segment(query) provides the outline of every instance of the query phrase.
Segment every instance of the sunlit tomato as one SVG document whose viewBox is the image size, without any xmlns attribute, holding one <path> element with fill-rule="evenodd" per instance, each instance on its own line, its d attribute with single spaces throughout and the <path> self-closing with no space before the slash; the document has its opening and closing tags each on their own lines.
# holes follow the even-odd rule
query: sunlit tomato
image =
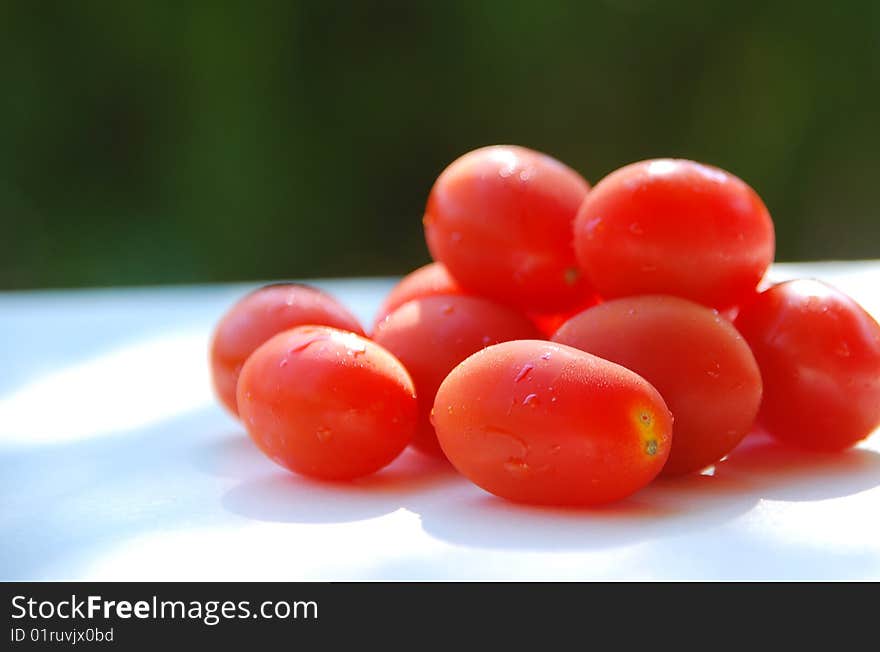
<svg viewBox="0 0 880 652">
<path fill-rule="evenodd" d="M 733 449 L 752 428 L 761 401 L 762 385 L 759 369 L 747 344 L 730 322 L 711 309 L 677 297 L 650 295 L 612 300 L 585 311 L 565 323 L 553 337 L 553 341 L 573 346 L 624 366 L 642 376 L 661 393 L 674 417 L 672 449 L 663 474 L 680 474 L 699 470 L 718 461 Z"/>
<path fill-rule="evenodd" d="M 579 272 L 572 243 L 572 225 L 579 206 L 589 190 L 589 185 L 578 173 L 552 158 L 536 151 L 514 146 L 492 146 L 472 151 L 450 164 L 437 179 L 430 194 L 423 221 L 428 246 L 434 259 L 444 264 L 460 286 L 471 292 L 526 311 L 556 312 L 575 307 L 592 291 Z"/>
<path fill-rule="evenodd" d="M 276 335 L 260 346 L 246 361 L 238 383 L 237 400 L 241 418 L 252 439 L 267 456 L 292 471 L 326 480 L 347 480 L 375 472 L 390 463 L 410 442 L 416 427 L 418 413 L 414 385 L 403 365 L 381 346 L 356 334 L 327 327 L 303 326 Z"/>
<path fill-rule="evenodd" d="M 612 173 L 597 184 L 580 207 L 575 226 L 575 245 L 580 265 L 600 295 L 605 298 L 644 294 L 666 294 L 680 296 L 713 307 L 724 308 L 736 303 L 755 288 L 773 258 L 775 242 L 772 220 L 759 196 L 739 178 L 720 169 L 685 160 L 657 159 L 630 164 Z"/>
<path fill-rule="evenodd" d="M 451 276 L 443 264 L 434 262 L 419 268 L 405 276 L 390 292 L 385 298 L 376 315 L 375 325 L 379 324 L 386 316 L 408 301 L 431 296 L 446 295 L 460 295 L 465 293 Z"/>
<path fill-rule="evenodd" d="M 443 456 L 429 418 L 435 395 L 440 384 L 452 369 L 467 357 L 487 346 L 508 340 L 537 338 L 539 333 L 530 321 L 513 310 L 487 300 L 462 296 L 434 296 L 407 302 L 389 315 L 377 328 L 373 339 L 392 353 L 404 364 L 413 379 L 419 399 L 420 423 L 413 442 L 416 448 L 439 457 Z"/>
<path fill-rule="evenodd" d="M 593 505 L 623 498 L 649 483 L 660 471 L 670 451 L 672 418 L 660 394 L 643 378 L 620 366 L 567 346 L 544 341 L 522 340 L 495 345 L 478 352 L 457 366 L 441 384 L 434 403 L 433 421 L 443 450 L 459 471 L 488 492 L 519 502 L 558 505 Z"/>
<path fill-rule="evenodd" d="M 764 394 L 758 421 L 771 434 L 788 443 L 815 450 L 839 450 L 850 446 L 869 435 L 880 423 L 880 325 L 851 298 L 826 284 L 810 280 L 795 280 L 773 286 L 742 306 L 735 324 L 752 348 L 764 378 Z"/>
<path fill-rule="evenodd" d="M 236 403 L 236 386 L 240 370 L 246 359 L 256 348 L 275 334 L 296 326 L 312 324 L 329 326 L 362 334 L 362 329 L 356 318 L 331 296 L 314 288 L 297 284 L 277 284 L 267 286 L 250 293 L 234 305 L 224 316 L 215 329 L 210 347 L 210 359 L 213 384 L 217 395 L 224 405 L 234 414 L 238 413 Z"/>
</svg>

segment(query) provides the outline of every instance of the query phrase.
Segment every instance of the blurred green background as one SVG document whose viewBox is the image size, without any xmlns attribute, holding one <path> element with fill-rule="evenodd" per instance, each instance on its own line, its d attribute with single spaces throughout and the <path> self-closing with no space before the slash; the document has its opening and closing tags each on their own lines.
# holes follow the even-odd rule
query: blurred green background
<svg viewBox="0 0 880 652">
<path fill-rule="evenodd" d="M 403 273 L 428 259 L 420 218 L 432 181 L 449 160 L 477 146 L 499 142 L 523 144 L 551 153 L 594 181 L 629 161 L 664 155 L 688 157 L 719 165 L 743 177 L 763 196 L 777 224 L 778 259 L 880 258 L 880 211 L 877 207 L 880 140 L 880 1 L 834 3 L 750 2 L 508 2 L 309 2 L 224 4 L 153 2 L 0 2 L 0 227 L 0 288 L 58 287 Z"/>
</svg>

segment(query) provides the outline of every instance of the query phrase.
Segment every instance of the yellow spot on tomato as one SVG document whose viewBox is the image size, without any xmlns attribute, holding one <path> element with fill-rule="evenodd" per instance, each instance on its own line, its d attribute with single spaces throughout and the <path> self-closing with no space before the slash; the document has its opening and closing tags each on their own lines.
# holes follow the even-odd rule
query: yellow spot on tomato
<svg viewBox="0 0 880 652">
<path fill-rule="evenodd" d="M 659 444 L 655 429 L 655 419 L 653 413 L 646 408 L 638 407 L 632 413 L 632 418 L 636 425 L 636 429 L 639 435 L 645 455 L 652 456 L 657 453 Z"/>
</svg>

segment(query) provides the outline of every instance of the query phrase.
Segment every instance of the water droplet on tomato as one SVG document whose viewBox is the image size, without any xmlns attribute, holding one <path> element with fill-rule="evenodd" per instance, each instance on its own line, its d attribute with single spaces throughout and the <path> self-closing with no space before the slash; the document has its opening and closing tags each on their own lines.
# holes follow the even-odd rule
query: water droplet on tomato
<svg viewBox="0 0 880 652">
<path fill-rule="evenodd" d="M 525 379 L 534 367 L 531 363 L 525 363 L 522 367 L 514 379 L 514 382 L 518 383 Z"/>
<path fill-rule="evenodd" d="M 589 220 L 584 227 L 584 231 L 588 239 L 594 239 L 599 232 L 604 229 L 603 221 L 602 217 L 597 216 Z"/>
<path fill-rule="evenodd" d="M 537 171 L 535 166 L 530 166 L 525 169 L 521 171 L 519 175 L 519 179 L 523 182 L 527 182 L 535 175 Z"/>
<path fill-rule="evenodd" d="M 517 476 L 523 476 L 529 473 L 530 468 L 527 462 L 520 458 L 511 458 L 506 462 L 504 464 L 504 468 L 510 473 Z"/>
<path fill-rule="evenodd" d="M 328 340 L 329 336 L 326 334 L 315 334 L 298 344 L 291 348 L 288 352 L 289 354 L 301 352 L 312 344 L 321 341 Z"/>
<path fill-rule="evenodd" d="M 346 350 L 346 355 L 350 357 L 355 357 L 366 353 L 366 344 L 362 342 L 356 341 L 350 341 L 347 349 Z"/>
</svg>

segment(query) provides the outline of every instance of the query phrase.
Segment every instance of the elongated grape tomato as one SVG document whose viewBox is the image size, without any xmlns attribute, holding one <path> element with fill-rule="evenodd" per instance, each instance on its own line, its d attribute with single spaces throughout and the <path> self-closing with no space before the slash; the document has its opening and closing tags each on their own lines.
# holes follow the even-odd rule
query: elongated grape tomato
<svg viewBox="0 0 880 652">
<path fill-rule="evenodd" d="M 522 147 L 510 146 L 493 146 L 472 151 L 450 164 L 437 179 L 430 193 L 423 221 L 427 243 L 434 259 L 444 264 L 458 284 L 470 292 L 526 311 L 559 312 L 575 307 L 591 292 L 578 267 L 572 242 L 572 226 L 579 207 L 589 189 L 588 183 L 575 171 L 549 156 Z"/>
<path fill-rule="evenodd" d="M 233 414 L 238 414 L 236 402 L 236 385 L 242 365 L 256 348 L 275 334 L 296 326 L 312 324 L 330 326 L 360 334 L 364 334 L 358 320 L 333 297 L 317 289 L 297 284 L 276 284 L 261 288 L 247 295 L 233 306 L 223 317 L 215 328 L 210 347 L 210 359 L 213 385 L 218 398 Z"/>
<path fill-rule="evenodd" d="M 347 480 L 372 473 L 386 466 L 409 444 L 415 431 L 418 413 L 414 385 L 405 368 L 394 356 L 376 343 L 353 333 L 322 326 L 302 326 L 277 334 L 259 347 L 245 362 L 238 384 L 237 401 L 241 418 L 251 438 L 267 456 L 291 471 L 326 480 Z"/>
<path fill-rule="evenodd" d="M 533 339 L 541 335 L 528 319 L 511 309 L 484 299 L 462 296 L 433 296 L 410 301 L 402 305 L 378 325 L 373 339 L 400 359 L 413 378 L 418 396 L 420 412 L 419 425 L 412 444 L 420 450 L 438 457 L 444 457 L 429 419 L 437 389 L 452 369 L 470 355 L 489 345 L 516 339 Z"/>
<path fill-rule="evenodd" d="M 720 169 L 686 160 L 658 159 L 631 164 L 612 173 L 600 181 L 585 199 L 576 218 L 574 241 L 580 265 L 600 295 L 605 298 L 644 294 L 666 294 L 680 296 L 715 308 L 725 308 L 735 304 L 755 288 L 773 258 L 775 244 L 773 224 L 766 207 L 754 190 L 737 177 Z"/>
<path fill-rule="evenodd" d="M 762 383 L 758 366 L 747 344 L 730 322 L 711 309 L 677 297 L 650 295 L 612 300 L 582 312 L 564 324 L 553 337 L 553 341 L 573 346 L 624 366 L 641 375 L 655 387 L 664 398 L 674 417 L 672 449 L 663 474 L 679 474 L 697 471 L 718 461 L 733 449 L 752 428 L 761 401 Z"/>
<path fill-rule="evenodd" d="M 866 311 L 847 295 L 819 281 L 795 280 L 772 286 L 741 306 L 735 324 L 752 348 L 764 379 L 764 395 L 758 420 L 769 433 L 788 443 L 809 449 L 829 451 L 847 448 L 871 434 L 880 424 L 880 326 Z"/>
<path fill-rule="evenodd" d="M 488 347 L 461 362 L 441 384 L 434 403 L 433 422 L 443 451 L 462 474 L 489 492 L 514 501 L 550 505 L 592 505 L 622 499 L 648 484 L 660 471 L 670 451 L 672 418 L 660 394 L 643 378 L 619 365 L 561 344 L 532 340 L 518 340 Z"/>
</svg>

